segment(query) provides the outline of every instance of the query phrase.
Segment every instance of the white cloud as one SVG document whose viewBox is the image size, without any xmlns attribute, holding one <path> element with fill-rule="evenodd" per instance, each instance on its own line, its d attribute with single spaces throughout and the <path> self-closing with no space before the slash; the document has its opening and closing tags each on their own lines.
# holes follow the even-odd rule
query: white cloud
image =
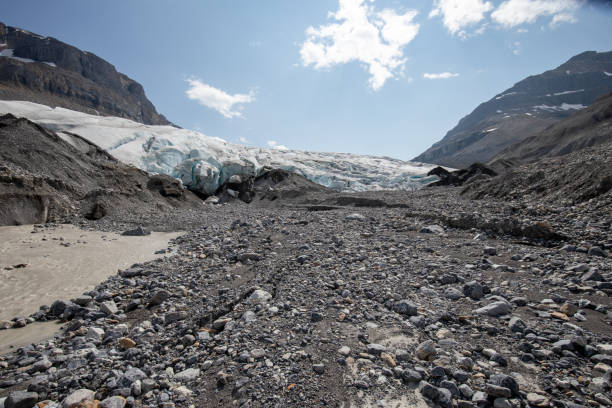
<svg viewBox="0 0 612 408">
<path fill-rule="evenodd" d="M 240 138 L 239 136 L 239 141 L 244 144 L 248 143 L 248 141 L 245 137 L 241 136 Z"/>
<path fill-rule="evenodd" d="M 521 43 L 518 41 L 517 41 L 512 44 L 513 51 L 512 51 L 514 55 L 520 55 L 521 51 Z"/>
<path fill-rule="evenodd" d="M 438 79 L 447 79 L 460 76 L 459 75 L 458 73 L 445 72 L 441 72 L 443 73 L 424 73 L 423 76 L 425 79 L 429 79 L 433 80 Z"/>
<path fill-rule="evenodd" d="M 186 92 L 189 99 L 195 100 L 207 107 L 215 110 L 227 118 L 242 117 L 240 110 L 243 104 L 249 103 L 255 100 L 253 90 L 246 94 L 236 94 L 232 95 L 204 83 L 198 79 L 191 78 L 186 81 L 189 83 L 189 88 Z"/>
<path fill-rule="evenodd" d="M 271 149 L 282 150 L 288 150 L 288 148 L 286 146 L 278 144 L 278 142 L 274 140 L 269 140 L 268 139 L 267 144 Z"/>
<path fill-rule="evenodd" d="M 315 28 L 311 26 L 306 30 L 307 38 L 301 47 L 300 52 L 301 59 L 304 66 L 312 66 L 316 69 L 322 69 L 329 68 L 335 65 L 359 61 L 365 65 L 370 75 L 369 84 L 374 91 L 379 90 L 388 79 L 395 77 L 402 72 L 406 60 L 403 53 L 403 48 L 414 39 L 419 30 L 419 24 L 412 22 L 418 12 L 414 10 L 409 10 L 403 14 L 397 14 L 395 10 L 385 9 L 379 12 L 374 12 L 374 7 L 364 4 L 364 0 L 339 0 L 339 7 L 337 11 L 329 13 L 329 18 L 335 22 Z"/>
<path fill-rule="evenodd" d="M 494 8 L 491 2 L 480 0 L 435 0 L 433 8 L 429 14 L 429 18 L 442 16 L 444 26 L 448 29 L 451 34 L 465 38 L 467 34 L 464 29 L 478 23 L 484 19 L 486 14 Z"/>
<path fill-rule="evenodd" d="M 509 28 L 528 23 L 534 23 L 540 16 L 552 16 L 551 25 L 553 25 L 564 22 L 574 22 L 575 20 L 573 13 L 580 7 L 583 2 L 582 0 L 506 0 L 500 4 L 498 8 L 491 14 L 492 19 L 503 26 Z"/>
</svg>

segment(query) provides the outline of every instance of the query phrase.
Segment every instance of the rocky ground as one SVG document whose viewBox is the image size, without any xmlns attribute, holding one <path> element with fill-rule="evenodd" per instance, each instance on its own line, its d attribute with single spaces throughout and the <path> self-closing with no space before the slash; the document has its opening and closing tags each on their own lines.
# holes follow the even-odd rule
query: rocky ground
<svg viewBox="0 0 612 408">
<path fill-rule="evenodd" d="M 3 327 L 20 326 L 35 320 L 65 319 L 65 329 L 48 342 L 21 348 L 0 358 L 0 397 L 7 397 L 3 407 L 60 406 L 138 407 L 289 406 L 376 407 L 454 406 L 463 407 L 570 407 L 611 406 L 612 364 L 611 264 L 607 254 L 612 248 L 610 207 L 600 208 L 598 199 L 554 208 L 535 200 L 470 200 L 457 188 L 434 188 L 417 191 L 341 195 L 317 192 L 296 202 L 259 200 L 252 203 L 206 204 L 203 210 L 180 209 L 172 216 L 128 212 L 94 221 L 73 220 L 84 228 L 120 231 L 141 225 L 153 229 L 185 229 L 187 233 L 173 242 L 177 254 L 122 271 L 76 299 L 59 299 L 32 316 L 3 323 Z"/>
</svg>

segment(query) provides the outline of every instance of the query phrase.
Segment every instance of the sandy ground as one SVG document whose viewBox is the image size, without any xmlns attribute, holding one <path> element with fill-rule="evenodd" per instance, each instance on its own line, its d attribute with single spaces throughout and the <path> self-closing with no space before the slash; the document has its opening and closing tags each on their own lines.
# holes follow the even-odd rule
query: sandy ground
<svg viewBox="0 0 612 408">
<path fill-rule="evenodd" d="M 16 316 L 27 316 L 38 310 L 41 305 L 50 305 L 55 299 L 71 299 L 94 287 L 106 278 L 134 264 L 148 261 L 164 255 L 153 252 L 168 248 L 169 240 L 180 235 L 180 233 L 163 233 L 153 232 L 150 236 L 138 237 L 122 236 L 118 234 L 82 230 L 70 225 L 61 225 L 51 228 L 36 228 L 30 226 L 0 227 L 0 300 L 0 320 L 9 320 Z"/>
</svg>

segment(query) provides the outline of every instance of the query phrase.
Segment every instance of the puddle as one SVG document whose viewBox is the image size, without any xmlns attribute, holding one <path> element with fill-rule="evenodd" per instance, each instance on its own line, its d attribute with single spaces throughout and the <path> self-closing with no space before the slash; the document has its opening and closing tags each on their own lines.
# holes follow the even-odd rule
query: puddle
<svg viewBox="0 0 612 408">
<path fill-rule="evenodd" d="M 53 337 L 56 332 L 62 327 L 56 320 L 51 322 L 38 322 L 32 323 L 22 328 L 3 330 L 0 331 L 0 356 L 16 350 L 18 348 L 34 343 L 39 343 L 44 341 Z"/>
</svg>

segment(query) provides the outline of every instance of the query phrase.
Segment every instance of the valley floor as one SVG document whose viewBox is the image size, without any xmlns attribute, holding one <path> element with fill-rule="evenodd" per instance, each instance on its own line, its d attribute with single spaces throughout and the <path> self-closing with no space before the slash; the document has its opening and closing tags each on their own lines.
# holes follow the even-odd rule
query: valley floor
<svg viewBox="0 0 612 408">
<path fill-rule="evenodd" d="M 454 188 L 436 188 L 411 192 L 373 192 L 365 194 L 316 194 L 299 203 L 206 205 L 203 211 L 183 210 L 170 216 L 131 213 L 95 221 L 74 221 L 81 228 L 116 232 L 142 225 L 153 230 L 184 230 L 188 232 L 172 241 L 177 253 L 121 271 L 73 301 L 56 302 L 36 319 L 43 321 L 58 316 L 67 320 L 57 337 L 0 357 L 0 396 L 12 400 L 48 401 L 46 406 L 75 406 L 84 398 L 104 400 L 99 406 L 184 407 L 244 406 L 249 407 L 394 407 L 441 406 L 446 407 L 609 406 L 612 376 L 611 267 L 607 253 L 612 247 L 609 208 L 594 200 L 578 206 L 557 207 L 534 201 L 467 200 Z"/>
</svg>

